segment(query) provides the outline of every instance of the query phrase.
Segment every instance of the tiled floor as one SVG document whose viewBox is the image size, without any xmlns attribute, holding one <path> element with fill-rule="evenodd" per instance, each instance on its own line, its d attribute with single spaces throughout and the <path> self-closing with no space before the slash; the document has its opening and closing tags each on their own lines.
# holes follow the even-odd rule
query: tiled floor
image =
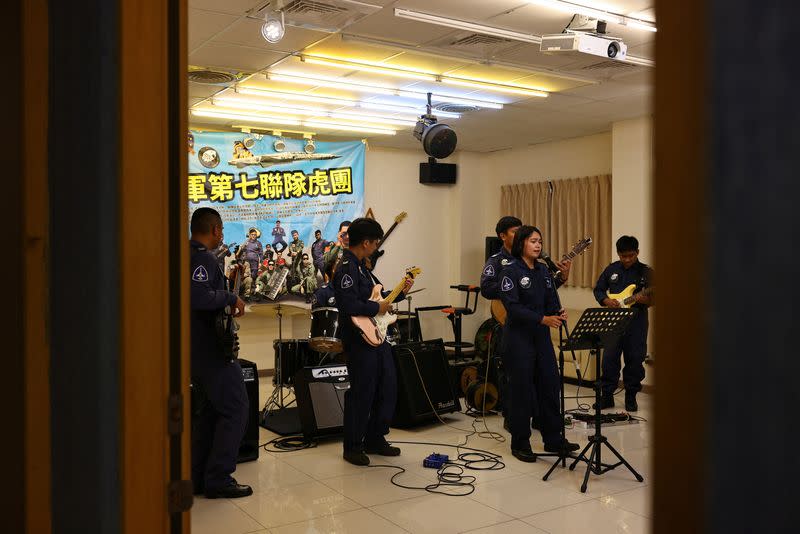
<svg viewBox="0 0 800 534">
<path fill-rule="evenodd" d="M 547 482 L 541 480 L 552 461 L 545 457 L 532 464 L 521 463 L 512 457 L 507 444 L 473 435 L 467 446 L 502 454 L 507 468 L 497 471 L 468 471 L 477 478 L 473 494 L 457 497 L 431 494 L 424 491 L 400 488 L 389 483 L 395 468 L 359 468 L 342 461 L 340 440 L 325 440 L 317 448 L 287 453 L 261 453 L 259 461 L 240 464 L 235 475 L 240 482 L 253 486 L 254 496 L 235 500 L 209 500 L 197 497 L 192 511 L 192 531 L 197 534 L 294 533 L 451 533 L 468 532 L 477 534 L 560 533 L 649 533 L 651 512 L 650 450 L 652 435 L 650 422 L 604 427 L 603 434 L 645 478 L 640 484 L 622 467 L 601 476 L 591 475 L 586 494 L 579 492 L 586 464 L 580 464 L 575 471 L 558 468 Z M 463 443 L 465 433 L 457 429 L 470 429 L 473 419 L 460 413 L 444 418 L 452 427 L 439 423 L 406 430 L 392 429 L 388 440 L 436 442 L 443 446 L 402 444 L 403 455 L 393 458 L 372 457 L 373 462 L 402 466 L 407 470 L 395 480 L 406 486 L 424 486 L 437 480 L 435 471 L 421 466 L 422 458 L 435 451 L 453 456 L 456 449 L 444 445 Z M 591 430 L 574 427 L 567 434 L 570 440 L 584 445 Z M 650 418 L 652 398 L 640 393 L 638 416 Z M 487 417 L 488 428 L 507 437 L 500 416 Z M 263 404 L 272 387 L 263 384 L 260 393 Z M 534 431 L 533 450 L 542 449 L 539 434 Z M 261 428 L 262 443 L 276 436 Z M 576 387 L 567 386 L 567 395 L 575 395 Z M 575 400 L 567 399 L 567 408 L 575 407 Z M 603 449 L 604 458 L 609 459 L 611 453 Z M 582 395 L 592 392 L 582 389 Z"/>
</svg>

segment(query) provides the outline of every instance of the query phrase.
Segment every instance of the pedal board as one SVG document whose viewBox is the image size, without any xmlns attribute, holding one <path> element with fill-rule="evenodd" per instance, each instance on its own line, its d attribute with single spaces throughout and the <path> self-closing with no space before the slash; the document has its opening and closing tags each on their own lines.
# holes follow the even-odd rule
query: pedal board
<svg viewBox="0 0 800 534">
<path fill-rule="evenodd" d="M 601 414 L 601 425 L 606 426 L 625 424 L 637 424 L 641 421 L 625 412 L 618 412 L 616 413 L 607 413 Z M 591 413 L 572 412 L 566 417 L 570 417 L 573 425 L 573 427 L 586 429 L 593 428 L 595 423 L 595 415 Z"/>
</svg>

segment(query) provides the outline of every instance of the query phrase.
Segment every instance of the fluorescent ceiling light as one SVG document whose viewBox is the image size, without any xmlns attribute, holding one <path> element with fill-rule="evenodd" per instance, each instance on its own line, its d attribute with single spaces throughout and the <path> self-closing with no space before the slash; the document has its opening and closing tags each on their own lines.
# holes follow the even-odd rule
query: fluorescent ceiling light
<svg viewBox="0 0 800 534">
<path fill-rule="evenodd" d="M 382 102 L 369 102 L 323 96 L 313 95 L 306 93 L 297 93 L 285 91 L 277 91 L 252 87 L 247 87 L 237 86 L 234 90 L 237 94 L 252 96 L 290 100 L 295 101 L 310 102 L 378 110 L 399 113 L 406 113 L 417 116 L 425 112 L 425 106 L 421 105 L 417 107 L 400 105 Z M 456 113 L 442 112 L 437 112 L 438 116 L 450 118 L 460 118 L 460 114 Z"/>
<path fill-rule="evenodd" d="M 646 31 L 653 32 L 657 32 L 657 28 L 654 24 L 644 21 L 640 21 L 629 18 L 626 18 L 625 25 L 629 27 Z"/>
<path fill-rule="evenodd" d="M 493 91 L 528 96 L 547 97 L 548 93 L 540 89 L 511 84 L 499 83 L 485 80 L 442 74 L 413 71 L 403 68 L 383 67 L 377 68 L 373 63 L 366 63 L 362 61 L 303 55 L 301 59 L 308 63 L 324 65 L 347 70 L 356 70 L 407 78 L 420 79 L 428 81 L 436 81 L 450 85 L 475 88 L 488 91 Z"/>
<path fill-rule="evenodd" d="M 329 78 L 317 75 L 313 76 L 306 76 L 291 74 L 268 72 L 265 77 L 271 80 L 308 85 L 328 87 L 339 89 L 347 89 L 391 96 L 398 96 L 416 99 L 427 100 L 427 92 L 404 89 L 398 89 L 386 86 L 350 81 L 340 78 Z M 470 105 L 485 108 L 502 109 L 503 105 L 499 103 L 486 100 L 467 97 L 444 95 L 434 91 L 434 101 Z"/>
<path fill-rule="evenodd" d="M 233 110 L 245 110 L 292 115 L 293 114 L 315 117 L 323 117 L 340 118 L 348 120 L 356 120 L 366 124 L 409 126 L 415 127 L 417 120 L 409 118 L 405 119 L 379 116 L 369 114 L 343 111 L 336 111 L 304 106 L 294 106 L 290 107 L 269 105 L 248 100 L 234 99 L 233 98 L 213 98 L 211 102 L 225 108 L 233 108 Z"/>
<path fill-rule="evenodd" d="M 541 37 L 536 35 L 493 27 L 485 25 L 441 16 L 399 8 L 394 8 L 394 16 L 404 18 L 420 22 L 424 22 L 477 33 L 537 44 L 541 44 Z"/>
<path fill-rule="evenodd" d="M 272 124 L 300 125 L 300 121 L 296 119 L 285 117 L 276 117 L 240 114 L 232 112 L 222 112 L 206 110 L 191 110 L 192 114 L 199 117 L 217 118 L 239 120 Z"/>
<path fill-rule="evenodd" d="M 624 16 L 608 12 L 608 11 L 580 4 L 559 0 L 528 0 L 530 3 L 554 9 L 571 14 L 581 14 L 601 20 L 618 24 L 622 24 L 624 20 Z"/>
<path fill-rule="evenodd" d="M 372 133 L 384 135 L 395 135 L 397 131 L 389 129 L 365 127 L 344 124 L 313 121 L 304 121 L 303 125 L 311 128 L 324 129 L 329 129 L 343 131 L 347 131 L 363 133 Z"/>
<path fill-rule="evenodd" d="M 306 63 L 318 65 L 362 71 L 391 76 L 416 79 L 430 81 L 436 81 L 437 75 L 416 71 L 388 66 L 383 66 L 354 61 L 348 61 L 331 58 L 326 58 L 302 55 L 301 60 Z"/>
</svg>

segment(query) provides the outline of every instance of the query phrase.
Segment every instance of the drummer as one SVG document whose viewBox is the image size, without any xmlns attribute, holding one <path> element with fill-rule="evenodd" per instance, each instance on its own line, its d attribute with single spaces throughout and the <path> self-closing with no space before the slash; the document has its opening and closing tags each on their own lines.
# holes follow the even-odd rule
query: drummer
<svg viewBox="0 0 800 534">
<path fill-rule="evenodd" d="M 315 291 L 311 300 L 311 310 L 322 307 L 336 307 L 336 303 L 335 292 L 330 283 L 333 278 L 334 269 L 337 262 L 334 260 L 326 263 L 324 273 L 324 283 Z"/>
</svg>

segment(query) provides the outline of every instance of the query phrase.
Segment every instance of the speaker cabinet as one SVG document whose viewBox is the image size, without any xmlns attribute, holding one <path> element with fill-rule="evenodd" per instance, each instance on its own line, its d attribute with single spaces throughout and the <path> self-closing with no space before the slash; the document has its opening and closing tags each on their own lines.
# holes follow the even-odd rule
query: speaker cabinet
<svg viewBox="0 0 800 534">
<path fill-rule="evenodd" d="M 458 398 L 452 387 L 449 368 L 442 339 L 401 344 L 392 348 L 397 372 L 398 390 L 398 397 L 392 424 L 397 427 L 406 427 L 430 421 L 438 415 L 459 411 L 461 406 Z"/>
<path fill-rule="evenodd" d="M 457 175 L 457 165 L 453 164 L 434 162 L 420 162 L 420 171 L 419 182 L 422 184 L 455 184 Z"/>
<path fill-rule="evenodd" d="M 295 376 L 295 391 L 302 430 L 305 440 L 320 436 L 341 434 L 343 430 L 344 396 L 349 387 L 348 373 L 345 365 L 329 365 L 316 367 L 306 367 L 298 371 Z"/>
<path fill-rule="evenodd" d="M 253 362 L 239 358 L 239 363 L 242 369 L 245 386 L 248 397 L 248 422 L 244 437 L 240 446 L 237 463 L 257 460 L 259 456 L 259 382 L 258 378 L 257 365 Z"/>
</svg>

